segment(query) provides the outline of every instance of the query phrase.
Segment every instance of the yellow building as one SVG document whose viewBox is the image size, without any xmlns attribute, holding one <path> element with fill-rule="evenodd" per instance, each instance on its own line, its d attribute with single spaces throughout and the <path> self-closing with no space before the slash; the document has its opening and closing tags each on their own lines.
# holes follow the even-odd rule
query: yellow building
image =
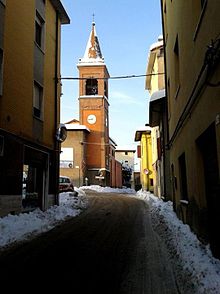
<svg viewBox="0 0 220 294">
<path fill-rule="evenodd" d="M 158 41 L 151 45 L 148 58 L 148 62 L 147 67 L 145 88 L 149 91 L 151 97 L 151 101 L 156 99 L 152 98 L 161 90 L 165 89 L 164 78 L 164 59 L 163 40 L 162 36 L 159 36 Z M 152 126 L 151 132 L 152 146 L 152 161 L 153 169 L 154 191 L 154 195 L 159 197 L 164 196 L 164 183 L 163 178 L 164 169 L 163 165 L 164 161 L 164 154 L 162 154 L 161 142 L 162 126 L 161 122 L 159 120 L 155 125 L 150 120 L 150 126 Z M 160 97 L 158 100 L 164 97 Z M 150 110 L 151 112 L 152 108 L 151 106 Z"/>
<path fill-rule="evenodd" d="M 220 2 L 203 0 L 187 1 L 183 0 L 175 1 L 161 0 L 162 9 L 165 50 L 166 85 L 169 133 L 167 146 L 170 150 L 170 163 L 173 204 L 178 216 L 192 228 L 203 241 L 210 243 L 213 254 L 220 258 L 220 241 L 219 231 L 215 229 L 220 222 L 220 105 L 220 66 L 219 62 L 220 50 L 220 23 L 219 18 Z"/>
<path fill-rule="evenodd" d="M 31 210 L 37 207 L 45 209 L 51 205 L 58 202 L 59 149 L 62 138 L 59 126 L 60 102 L 60 84 L 58 80 L 60 76 L 60 41 L 61 25 L 70 23 L 69 18 L 60 0 L 38 0 L 34 1 L 20 0 L 0 0 L 0 131 L 0 216 L 12 213 Z"/>
<path fill-rule="evenodd" d="M 152 144 L 151 133 L 151 129 L 149 126 L 145 126 L 145 127 L 141 129 L 136 131 L 135 136 L 135 141 L 140 143 L 141 154 L 140 155 L 140 179 L 142 187 L 142 190 L 144 190 L 152 192 L 154 191 L 153 173 L 152 158 Z"/>
</svg>

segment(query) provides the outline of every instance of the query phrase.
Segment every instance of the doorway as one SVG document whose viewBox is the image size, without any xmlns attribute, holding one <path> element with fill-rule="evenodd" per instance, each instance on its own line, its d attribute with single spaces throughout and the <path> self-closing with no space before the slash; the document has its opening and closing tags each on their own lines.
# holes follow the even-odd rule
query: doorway
<svg viewBox="0 0 220 294">
<path fill-rule="evenodd" d="M 43 209 L 44 207 L 45 197 L 46 175 L 47 168 L 48 164 L 48 156 L 47 154 L 33 148 L 25 147 L 24 159 L 23 170 L 23 176 L 22 199 L 22 206 L 24 211 L 28 210 L 32 210 L 38 208 Z"/>
<path fill-rule="evenodd" d="M 216 138 L 215 124 L 214 123 L 198 138 L 197 143 L 202 155 L 203 164 L 204 168 L 205 190 L 207 204 L 208 216 L 208 235 L 211 249 L 214 256 L 218 258 L 220 257 L 220 240 L 218 224 L 220 224 L 220 192 L 219 175 L 218 162 Z"/>
</svg>

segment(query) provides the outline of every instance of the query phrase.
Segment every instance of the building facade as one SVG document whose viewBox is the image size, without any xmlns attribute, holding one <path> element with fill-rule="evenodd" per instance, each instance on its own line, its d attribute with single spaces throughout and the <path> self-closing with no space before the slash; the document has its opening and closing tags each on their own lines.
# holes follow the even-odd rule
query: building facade
<svg viewBox="0 0 220 294">
<path fill-rule="evenodd" d="M 115 188 L 122 188 L 122 165 L 115 157 L 115 153 L 117 146 L 117 145 L 114 140 L 110 138 L 110 152 L 109 156 L 110 166 L 110 187 Z"/>
<path fill-rule="evenodd" d="M 122 166 L 122 185 L 130 188 L 134 188 L 135 183 L 134 182 L 134 170 L 135 158 L 135 154 L 136 150 L 135 149 L 122 146 L 117 146 L 115 152 L 115 156 L 116 160 L 120 162 Z"/>
<path fill-rule="evenodd" d="M 60 161 L 60 176 L 66 176 L 70 177 L 73 182 L 74 186 L 80 187 L 80 186 L 90 184 L 86 178 L 86 153 L 87 143 L 86 145 L 88 135 L 90 134 L 90 130 L 85 126 L 78 123 L 80 121 L 74 120 L 65 124 L 67 131 L 67 136 L 66 140 L 62 144 L 61 148 Z"/>
<path fill-rule="evenodd" d="M 164 48 L 163 39 L 160 35 L 157 42 L 151 45 L 148 57 L 147 71 L 145 87 L 149 92 L 151 96 L 149 106 L 149 124 L 151 128 L 152 146 L 152 161 L 153 167 L 154 189 L 154 193 L 155 195 L 164 199 L 170 199 L 170 195 L 169 158 L 169 151 L 166 147 L 167 141 L 167 111 L 166 106 L 165 83 L 164 76 L 165 78 L 164 61 Z"/>
<path fill-rule="evenodd" d="M 172 198 L 175 210 L 180 219 L 191 227 L 204 242 L 208 242 L 214 255 L 220 258 L 220 245 L 219 230 L 215 230 L 220 221 L 220 139 L 220 62 L 220 39 L 219 35 L 220 27 L 219 16 L 220 2 L 206 0 L 186 1 L 182 0 L 176 1 L 161 0 L 161 4 L 163 20 L 163 28 L 165 48 L 166 85 L 169 133 L 167 146 L 170 150 L 170 165 L 172 189 Z"/>
<path fill-rule="evenodd" d="M 60 75 L 60 43 L 61 25 L 70 23 L 69 18 L 64 8 L 59 0 L 11 1 L 0 0 L 0 7 L 0 135 L 0 217 L 9 213 L 16 213 L 33 209 L 38 207 L 44 210 L 58 201 L 59 152 L 61 136 L 55 137 L 59 130 L 60 94 L 60 84 L 58 79 Z"/>
<path fill-rule="evenodd" d="M 141 129 L 137 130 L 135 134 L 135 140 L 136 142 L 140 142 L 140 178 L 142 189 L 142 190 L 147 191 L 153 192 L 154 190 L 154 175 L 152 159 L 152 153 L 153 155 L 152 148 L 152 141 L 151 128 L 148 126 L 146 126 Z"/>
</svg>

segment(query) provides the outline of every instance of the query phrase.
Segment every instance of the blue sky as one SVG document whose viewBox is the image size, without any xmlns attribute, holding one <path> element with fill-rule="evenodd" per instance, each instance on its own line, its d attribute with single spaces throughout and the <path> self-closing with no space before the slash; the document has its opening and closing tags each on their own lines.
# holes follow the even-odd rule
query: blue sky
<svg viewBox="0 0 220 294">
<path fill-rule="evenodd" d="M 61 75 L 67 77 L 78 77 L 77 63 L 79 58 L 83 57 L 91 29 L 93 18 L 93 12 L 95 15 L 96 31 L 98 36 L 100 45 L 110 76 L 142 75 L 146 73 L 148 54 L 151 44 L 156 42 L 158 38 L 162 33 L 160 7 L 160 0 L 140 0 L 136 2 L 129 0 L 92 0 L 80 0 L 76 1 L 70 0 L 61 0 L 71 20 L 71 24 L 62 26 L 61 44 Z M 136 130 L 148 122 L 149 93 L 145 88 L 145 77 L 128 79 L 109 80 L 109 112 L 110 136 L 119 146 L 124 145 L 135 147 L 134 139 Z M 79 119 L 78 88 L 78 81 L 68 80 L 69 81 L 62 80 L 61 115 L 61 122 L 66 122 L 74 118 Z"/>
</svg>

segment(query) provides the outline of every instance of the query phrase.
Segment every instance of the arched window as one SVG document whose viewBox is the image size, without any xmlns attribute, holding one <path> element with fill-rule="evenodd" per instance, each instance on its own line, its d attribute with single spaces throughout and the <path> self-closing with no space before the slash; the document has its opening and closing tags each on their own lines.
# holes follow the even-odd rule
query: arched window
<svg viewBox="0 0 220 294">
<path fill-rule="evenodd" d="M 86 82 L 86 95 L 94 95 L 98 94 L 98 81 L 95 79 L 87 79 Z"/>
</svg>

